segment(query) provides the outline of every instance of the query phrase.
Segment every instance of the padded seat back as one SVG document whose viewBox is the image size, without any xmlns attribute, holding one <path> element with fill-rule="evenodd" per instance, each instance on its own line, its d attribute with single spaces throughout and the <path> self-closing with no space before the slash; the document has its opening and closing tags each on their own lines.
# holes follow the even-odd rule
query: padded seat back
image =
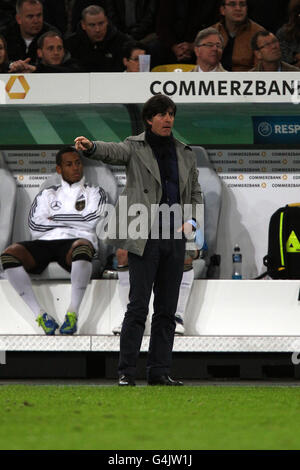
<svg viewBox="0 0 300 470">
<path fill-rule="evenodd" d="M 207 251 L 203 254 L 207 271 L 202 273 L 200 277 L 218 277 L 219 269 L 211 263 L 213 263 L 215 258 L 212 259 L 216 253 L 217 243 L 218 227 L 221 207 L 222 195 L 222 184 L 221 180 L 217 174 L 209 160 L 207 153 L 203 147 L 196 146 L 192 146 L 197 158 L 197 165 L 199 172 L 198 180 L 202 189 L 204 200 L 204 231 L 205 241 L 207 245 Z"/>
<path fill-rule="evenodd" d="M 16 201 L 17 187 L 15 179 L 11 173 L 8 169 L 2 153 L 0 151 L 0 221 L 0 254 L 11 242 L 12 236 L 13 224 L 15 212 Z"/>
</svg>

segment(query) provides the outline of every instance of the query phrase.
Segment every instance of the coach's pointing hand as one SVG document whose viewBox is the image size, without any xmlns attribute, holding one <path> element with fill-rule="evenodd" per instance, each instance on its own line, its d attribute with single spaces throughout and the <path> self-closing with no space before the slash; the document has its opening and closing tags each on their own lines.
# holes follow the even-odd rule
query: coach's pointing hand
<svg viewBox="0 0 300 470">
<path fill-rule="evenodd" d="M 79 136 L 74 139 L 75 145 L 76 150 L 79 150 L 84 151 L 89 150 L 92 148 L 93 144 L 90 140 L 83 136 Z"/>
</svg>

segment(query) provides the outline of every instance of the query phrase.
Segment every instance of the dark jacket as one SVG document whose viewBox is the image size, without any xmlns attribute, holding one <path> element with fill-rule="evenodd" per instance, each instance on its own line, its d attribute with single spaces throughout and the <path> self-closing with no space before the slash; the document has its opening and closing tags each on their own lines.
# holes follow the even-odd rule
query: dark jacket
<svg viewBox="0 0 300 470">
<path fill-rule="evenodd" d="M 140 40 L 149 34 L 155 32 L 155 24 L 157 9 L 157 0 L 137 0 L 135 9 L 136 23 L 129 28 L 126 27 L 125 18 L 125 0 L 106 0 L 106 8 L 105 8 L 107 15 L 113 24 L 115 26 L 121 31 L 130 35 L 136 40 Z"/>
<path fill-rule="evenodd" d="M 43 64 L 40 60 L 37 64 L 37 68 L 35 72 L 36 73 L 72 73 L 81 72 L 81 70 L 77 61 L 72 58 L 71 57 L 69 53 L 66 53 L 64 58 L 62 64 L 58 65 L 53 65 Z"/>
<path fill-rule="evenodd" d="M 119 72 L 124 70 L 122 48 L 124 43 L 130 39 L 129 36 L 119 31 L 112 25 L 108 25 L 107 34 L 103 40 L 96 43 L 92 43 L 86 33 L 79 27 L 77 32 L 70 36 L 66 41 L 66 48 L 71 54 L 72 58 L 76 59 L 84 72 Z"/>
<path fill-rule="evenodd" d="M 8 25 L 6 29 L 2 32 L 7 42 L 7 49 L 9 62 L 10 61 L 20 60 L 19 59 L 23 60 L 29 57 L 31 58 L 31 64 L 35 64 L 37 59 L 37 42 L 39 37 L 46 32 L 50 30 L 58 31 L 57 29 L 49 24 L 44 22 L 42 29 L 39 34 L 35 36 L 27 51 L 26 48 L 26 43 L 21 35 L 20 30 L 18 23 L 15 21 Z"/>
<path fill-rule="evenodd" d="M 4 73 L 8 73 L 9 69 L 9 65 L 8 62 L 6 62 L 1 65 L 0 66 L 0 74 Z"/>
</svg>

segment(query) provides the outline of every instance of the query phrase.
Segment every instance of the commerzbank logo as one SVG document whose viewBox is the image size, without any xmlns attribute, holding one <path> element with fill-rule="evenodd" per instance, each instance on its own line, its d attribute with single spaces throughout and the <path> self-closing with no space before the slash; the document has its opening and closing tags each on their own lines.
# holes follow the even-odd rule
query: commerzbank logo
<svg viewBox="0 0 300 470">
<path fill-rule="evenodd" d="M 21 76 L 11 76 L 8 81 L 6 85 L 5 89 L 10 99 L 24 99 L 29 91 L 31 89 L 30 88 L 24 76 L 20 75 Z M 20 85 L 23 90 L 24 91 L 19 91 L 20 89 Z M 15 90 L 18 89 L 18 91 Z"/>
<path fill-rule="evenodd" d="M 261 122 L 258 127 L 258 131 L 261 136 L 263 137 L 267 137 L 271 135 L 272 133 L 272 125 L 270 123 L 266 122 Z"/>
</svg>

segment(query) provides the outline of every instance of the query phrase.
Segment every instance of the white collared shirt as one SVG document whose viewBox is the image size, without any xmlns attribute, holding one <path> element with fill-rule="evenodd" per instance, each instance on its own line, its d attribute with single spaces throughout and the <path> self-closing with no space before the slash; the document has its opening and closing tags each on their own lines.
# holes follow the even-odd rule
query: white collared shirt
<svg viewBox="0 0 300 470">
<path fill-rule="evenodd" d="M 197 72 L 201 72 L 206 73 L 206 72 L 202 70 L 200 66 L 198 64 L 197 68 Z M 214 69 L 209 72 L 213 72 L 217 71 L 218 65 L 214 68 Z"/>
</svg>

